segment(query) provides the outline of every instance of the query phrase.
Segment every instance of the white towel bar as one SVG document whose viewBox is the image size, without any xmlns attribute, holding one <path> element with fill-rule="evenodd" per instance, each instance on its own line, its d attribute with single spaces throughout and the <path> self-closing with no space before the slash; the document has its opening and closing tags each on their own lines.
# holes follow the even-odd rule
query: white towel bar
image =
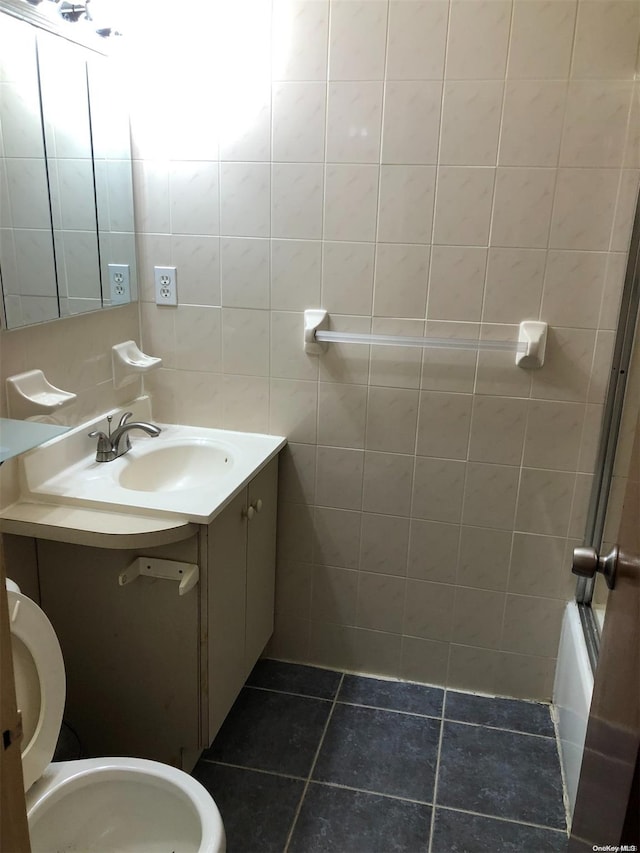
<svg viewBox="0 0 640 853">
<path fill-rule="evenodd" d="M 483 351 L 488 350 L 516 353 L 515 364 L 524 368 L 538 368 L 543 365 L 548 327 L 546 323 L 535 321 L 524 321 L 520 323 L 518 340 L 514 341 L 421 337 L 327 331 L 328 315 L 326 311 L 318 309 L 305 310 L 304 347 L 306 353 L 318 355 L 324 352 L 328 343 L 343 343 L 382 346 L 411 347 L 475 350 Z"/>
</svg>

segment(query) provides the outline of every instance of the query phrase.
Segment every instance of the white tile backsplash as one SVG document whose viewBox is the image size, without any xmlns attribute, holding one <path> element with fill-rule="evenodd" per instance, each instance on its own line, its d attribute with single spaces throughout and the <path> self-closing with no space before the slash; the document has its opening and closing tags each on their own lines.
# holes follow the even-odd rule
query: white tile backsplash
<svg viewBox="0 0 640 853">
<path fill-rule="evenodd" d="M 388 575 L 406 576 L 407 566 L 407 556 L 410 522 L 408 518 L 363 513 L 362 519 L 359 566 L 361 570 L 368 572 L 376 572 Z"/>
<path fill-rule="evenodd" d="M 495 176 L 495 168 L 441 166 L 438 170 L 433 243 L 453 245 L 484 246 L 488 244 L 491 221 L 491 213 Z"/>
<path fill-rule="evenodd" d="M 633 88 L 633 82 L 601 82 L 574 80 L 569 83 L 560 159 L 561 165 L 592 167 L 614 167 L 623 165 L 624 145 Z"/>
<path fill-rule="evenodd" d="M 460 526 L 456 524 L 450 524 L 412 518 L 410 524 L 409 547 L 407 566 L 407 575 L 414 578 L 442 583 L 455 583 L 455 578 L 460 536 Z"/>
<path fill-rule="evenodd" d="M 476 321 L 481 320 L 487 257 L 487 250 L 483 248 L 448 246 L 434 246 L 432 250 L 429 284 L 428 317 L 432 320 L 453 320 Z"/>
<path fill-rule="evenodd" d="M 327 143 L 326 156 L 328 162 L 345 163 L 378 163 L 380 159 L 380 150 L 383 92 L 382 82 L 361 81 L 331 82 L 328 87 L 327 126 Z"/>
<path fill-rule="evenodd" d="M 414 456 L 368 451 L 365 454 L 363 510 L 367 512 L 406 517 L 411 516 L 411 493 Z"/>
<path fill-rule="evenodd" d="M 558 251 L 550 250 L 548 255 L 541 312 L 546 321 L 554 326 L 565 326 L 596 329 L 598 325 L 601 299 L 604 287 L 608 254 L 603 252 Z"/>
<path fill-rule="evenodd" d="M 444 72 L 444 61 L 449 12 L 449 3 L 444 0 L 416 0 L 410 3 L 403 0 L 389 0 L 389 21 L 387 55 L 387 79 L 392 80 L 442 80 Z"/>
<path fill-rule="evenodd" d="M 307 82 L 287 82 L 273 83 L 273 132 L 272 149 L 274 162 L 323 162 L 325 145 L 326 103 L 326 83 L 311 81 Z"/>
<path fill-rule="evenodd" d="M 451 79 L 504 79 L 508 47 L 512 3 L 508 0 L 452 0 L 450 14 L 446 68 L 446 78 Z"/>
<path fill-rule="evenodd" d="M 251 309 L 222 308 L 222 317 L 223 334 L 222 343 L 223 369 L 225 373 L 258 376 L 269 376 L 269 312 Z"/>
<path fill-rule="evenodd" d="M 566 79 L 569 71 L 574 34 L 577 0 L 515 0 L 514 5 L 507 76 L 513 79 Z"/>
<path fill-rule="evenodd" d="M 315 494 L 315 504 L 320 506 L 354 510 L 360 510 L 362 506 L 362 491 L 364 460 L 364 454 L 361 450 L 327 447 L 318 447 L 317 458 Z"/>
<path fill-rule="evenodd" d="M 497 170 L 491 240 L 493 245 L 507 247 L 545 248 L 548 244 L 554 190 L 556 175 L 552 169 L 514 167 L 510 168 L 501 167 Z"/>
<path fill-rule="evenodd" d="M 483 320 L 488 323 L 517 323 L 524 319 L 538 319 L 543 285 L 543 279 L 547 254 L 545 250 L 517 248 L 496 248 L 489 248 L 487 267 L 487 274 L 483 308 Z"/>
<path fill-rule="evenodd" d="M 382 164 L 436 164 L 438 157 L 438 146 L 442 93 L 442 84 L 438 81 L 398 81 L 388 80 L 385 86 L 382 145 Z"/>
<path fill-rule="evenodd" d="M 271 170 L 269 164 L 235 163 L 222 163 L 220 167 L 220 224 L 221 234 L 225 236 L 243 236 L 270 237 L 270 229 Z"/>
<path fill-rule="evenodd" d="M 377 243 L 375 260 L 374 297 L 373 315 L 383 317 L 404 317 L 411 318 L 424 316 L 426 308 L 426 297 L 429 262 L 429 247 L 421 245 L 405 245 L 398 243 Z"/>
<path fill-rule="evenodd" d="M 321 284 L 322 246 L 320 241 L 273 239 L 271 243 L 271 308 L 275 310 L 294 310 L 301 311 L 309 307 L 319 307 L 321 303 Z"/>
<path fill-rule="evenodd" d="M 461 512 L 464 493 L 465 463 L 456 460 L 416 457 L 411 511 L 412 517 L 458 524 L 461 519 Z"/>
<path fill-rule="evenodd" d="M 319 239 L 322 235 L 322 208 L 323 168 L 321 164 L 274 164 L 272 175 L 272 206 L 271 229 L 272 236 L 276 238 Z"/>
<path fill-rule="evenodd" d="M 593 251 L 606 251 L 609 247 L 614 216 L 619 178 L 619 173 L 616 169 L 559 168 L 549 242 L 551 248 Z"/>
<path fill-rule="evenodd" d="M 431 239 L 436 169 L 430 166 L 413 166 L 383 165 L 380 169 L 380 186 L 377 239 L 381 242 L 414 243 L 429 243 Z"/>
<path fill-rule="evenodd" d="M 271 157 L 271 129 L 272 107 L 271 90 L 267 81 L 260 76 L 241 77 L 235 88 L 223 87 L 220 96 L 220 123 L 219 156 L 222 161 L 268 161 Z"/>
<path fill-rule="evenodd" d="M 504 166 L 538 166 L 555 167 L 558 162 L 564 120 L 567 85 L 564 80 L 507 80 L 506 86 L 499 155 L 499 165 Z M 523 5 L 528 0 L 522 0 Z"/>
<path fill-rule="evenodd" d="M 327 75 L 329 8 L 329 0 L 273 0 L 273 33 L 272 72 L 274 80 L 291 81 L 326 81 Z"/>
<path fill-rule="evenodd" d="M 608 0 L 604 2 L 597 0 L 579 0 L 573 57 L 571 73 L 574 78 L 591 79 L 629 79 L 633 76 L 637 57 L 638 37 L 640 33 L 640 9 L 635 3 L 624 0 Z"/>
<path fill-rule="evenodd" d="M 374 165 L 357 165 L 330 164 L 326 166 L 325 181 L 324 222 L 324 237 L 329 240 L 348 241 L 373 241 L 376 228 L 379 167 Z"/>
<path fill-rule="evenodd" d="M 466 459 L 468 447 L 471 416 L 472 398 L 471 394 L 460 394 L 431 391 L 420 391 L 416 452 L 421 456 L 452 459 Z"/>
<path fill-rule="evenodd" d="M 329 80 L 382 80 L 384 75 L 386 33 L 388 8 L 388 0 L 332 0 L 329 35 Z"/>
<path fill-rule="evenodd" d="M 323 259 L 322 304 L 330 314 L 350 314 L 371 315 L 372 309 L 375 245 L 370 243 L 333 242 L 323 241 Z"/>
<path fill-rule="evenodd" d="M 443 107 L 439 162 L 448 165 L 473 165 L 492 166 L 496 164 L 502 107 L 504 84 L 502 80 L 451 80 L 444 83 Z"/>
<path fill-rule="evenodd" d="M 222 306 L 232 308 L 243 308 L 264 309 L 269 307 L 269 241 L 265 239 L 224 237 L 220 240 L 220 264 L 221 302 Z"/>
<path fill-rule="evenodd" d="M 371 385 L 368 396 L 365 447 L 370 450 L 410 454 L 415 451 L 419 392 L 415 390 L 377 387 Z"/>
<path fill-rule="evenodd" d="M 166 363 L 151 383 L 161 412 L 203 423 L 286 434 L 293 444 L 282 464 L 275 652 L 284 657 L 482 690 L 548 699 L 560 605 L 572 590 L 558 575 L 568 536 L 579 535 L 639 176 L 632 96 L 640 13 L 622 0 L 270 0 L 250 22 L 242 20 L 237 4 L 224 0 L 218 13 L 226 40 L 218 82 L 177 63 L 170 78 L 145 76 L 149 104 L 133 117 L 135 198 L 142 295 L 142 342 Z M 546 365 L 538 372 L 517 369 L 506 353 L 332 345 L 319 359 L 302 353 L 302 311 L 309 306 L 328 309 L 331 328 L 397 334 L 515 340 L 520 320 L 541 318 L 551 324 Z M 153 306 L 152 266 L 165 263 L 180 268 L 180 306 L 170 312 Z M 174 111 L 181 128 L 162 146 L 151 132 L 158 105 Z M 34 367 L 23 346 L 18 367 Z M 535 583 L 528 567 L 544 561 Z"/>
<path fill-rule="evenodd" d="M 512 529 L 518 489 L 519 471 L 518 467 L 474 462 L 469 462 L 467 468 L 467 478 L 462 519 L 463 524 L 508 530 Z"/>
</svg>

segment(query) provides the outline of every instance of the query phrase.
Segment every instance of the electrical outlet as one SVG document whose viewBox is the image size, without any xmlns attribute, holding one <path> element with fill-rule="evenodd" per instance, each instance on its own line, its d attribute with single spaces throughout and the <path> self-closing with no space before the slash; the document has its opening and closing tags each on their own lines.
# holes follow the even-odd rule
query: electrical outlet
<svg viewBox="0 0 640 853">
<path fill-rule="evenodd" d="M 130 282 L 130 269 L 128 264 L 115 264 L 109 263 L 108 268 L 111 304 L 113 305 L 129 303 L 131 301 Z"/>
<path fill-rule="evenodd" d="M 156 304 L 161 305 L 177 305 L 177 271 L 176 267 L 164 267 L 156 266 L 154 269 L 156 297 Z"/>
</svg>

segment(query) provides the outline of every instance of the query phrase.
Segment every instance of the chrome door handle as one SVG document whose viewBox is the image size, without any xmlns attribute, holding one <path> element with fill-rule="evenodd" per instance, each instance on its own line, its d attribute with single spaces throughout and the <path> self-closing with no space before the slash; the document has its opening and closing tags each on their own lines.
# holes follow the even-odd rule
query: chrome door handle
<svg viewBox="0 0 640 853">
<path fill-rule="evenodd" d="M 604 576 L 609 589 L 613 589 L 615 585 L 615 577 L 618 564 L 619 549 L 616 544 L 607 556 L 601 557 L 593 547 L 577 547 L 573 549 L 572 572 L 577 575 L 588 578 L 593 578 L 598 571 Z"/>
</svg>

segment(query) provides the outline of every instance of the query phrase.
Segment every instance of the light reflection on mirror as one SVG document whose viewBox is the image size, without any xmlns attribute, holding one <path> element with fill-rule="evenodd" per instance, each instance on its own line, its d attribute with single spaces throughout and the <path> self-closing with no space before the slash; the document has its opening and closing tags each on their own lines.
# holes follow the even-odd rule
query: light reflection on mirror
<svg viewBox="0 0 640 853">
<path fill-rule="evenodd" d="M 0 260 L 6 321 L 8 328 L 58 318 L 59 309 L 49 203 L 47 170 L 41 120 L 38 75 L 35 59 L 36 53 L 35 30 L 5 15 L 0 30 L 0 197 Z"/>
<path fill-rule="evenodd" d="M 96 52 L 5 14 L 0 17 L 0 277 L 6 328 L 12 328 L 124 303 L 137 298 L 137 286 L 128 110 L 116 63 Z M 128 274 L 129 287 L 115 286 L 109 275 L 111 264 L 123 265 Z"/>
<path fill-rule="evenodd" d="M 87 89 L 86 58 L 85 49 L 49 33 L 41 32 L 38 36 L 38 60 L 49 182 L 50 199 L 56 260 L 58 290 L 62 315 L 81 313 L 102 307 L 97 220 L 94 184 L 91 131 Z"/>
</svg>

